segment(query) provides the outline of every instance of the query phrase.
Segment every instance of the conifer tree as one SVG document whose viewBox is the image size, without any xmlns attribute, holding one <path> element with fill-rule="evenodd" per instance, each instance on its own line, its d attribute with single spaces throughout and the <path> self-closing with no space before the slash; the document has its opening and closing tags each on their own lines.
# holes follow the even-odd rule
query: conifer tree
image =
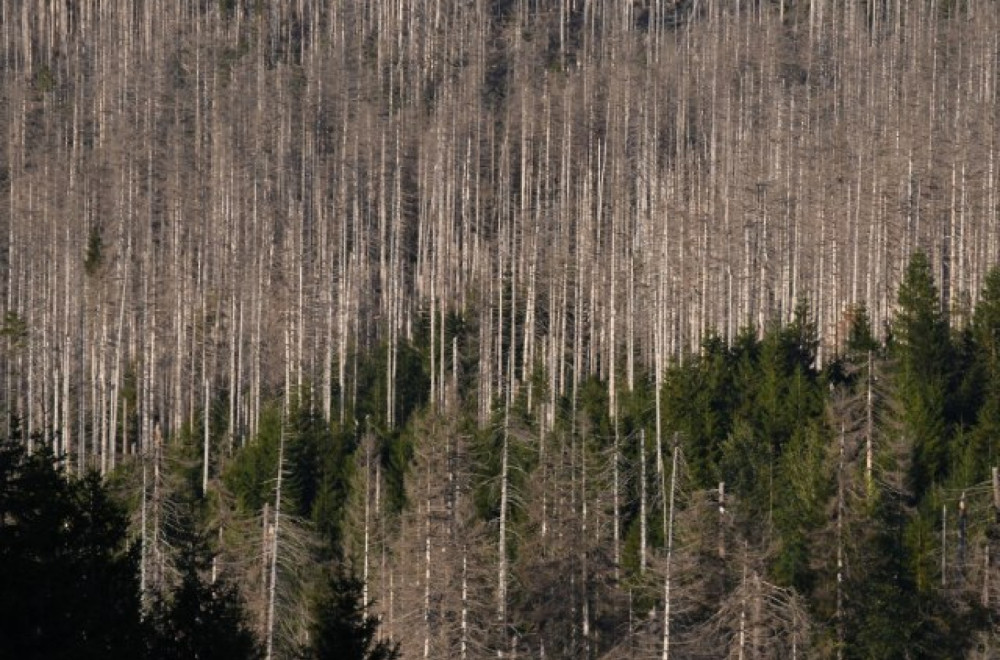
<svg viewBox="0 0 1000 660">
<path fill-rule="evenodd" d="M 948 399 L 953 356 L 947 317 L 942 311 L 938 293 L 927 256 L 919 251 L 913 253 L 898 295 L 899 308 L 894 320 L 892 353 L 896 361 L 895 383 L 901 417 L 900 433 L 913 450 L 908 478 L 909 487 L 918 499 L 930 485 L 944 477 L 948 464 Z"/>
<path fill-rule="evenodd" d="M 195 500 L 189 500 L 177 534 L 178 555 L 176 565 L 179 575 L 179 582 L 169 595 L 161 597 L 154 606 L 152 619 L 154 631 L 150 652 L 152 657 L 168 660 L 196 659 L 209 660 L 232 658 L 258 659 L 263 655 L 261 646 L 250 628 L 241 597 L 237 589 L 224 577 L 206 580 L 212 565 L 212 554 L 205 534 L 197 529 Z"/>
<path fill-rule="evenodd" d="M 976 461 L 982 467 L 974 472 L 983 479 L 987 476 L 987 468 L 998 464 L 1000 429 L 1000 266 L 993 268 L 987 276 L 980 299 L 973 314 L 972 333 L 976 354 L 974 360 L 982 368 L 984 377 L 982 402 L 978 412 L 970 460 Z"/>
<path fill-rule="evenodd" d="M 364 602 L 362 596 L 363 584 L 360 579 L 338 567 L 330 571 L 316 606 L 309 647 L 304 651 L 303 657 L 318 660 L 393 660 L 399 657 L 398 645 L 389 640 L 376 638 L 379 621 L 378 617 L 369 613 L 370 604 Z"/>
<path fill-rule="evenodd" d="M 11 657 L 33 658 L 80 657 L 143 657 L 146 629 L 140 617 L 137 547 L 127 543 L 127 519 L 121 508 L 113 502 L 97 474 L 67 479 L 49 450 L 43 446 L 30 455 L 18 438 L 0 441 L 0 583 L 4 594 L 0 598 L 0 652 Z"/>
</svg>

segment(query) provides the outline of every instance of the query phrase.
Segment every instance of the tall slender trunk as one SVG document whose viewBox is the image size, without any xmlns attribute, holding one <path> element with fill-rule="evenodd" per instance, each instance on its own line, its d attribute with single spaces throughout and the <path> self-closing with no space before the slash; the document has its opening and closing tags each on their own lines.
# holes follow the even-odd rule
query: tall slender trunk
<svg viewBox="0 0 1000 660">
<path fill-rule="evenodd" d="M 662 660 L 668 660 L 670 655 L 671 633 L 671 615 L 673 540 L 675 509 L 676 478 L 678 465 L 679 447 L 676 443 L 673 450 L 672 466 L 670 482 L 668 524 L 665 533 L 667 544 L 667 550 L 664 583 L 664 618 L 662 644 Z"/>
<path fill-rule="evenodd" d="M 207 376 L 204 381 L 203 442 L 202 490 L 203 495 L 207 493 L 209 476 L 210 450 L 210 384 Z"/>
<path fill-rule="evenodd" d="M 467 558 L 468 550 L 467 545 L 463 545 L 462 564 L 461 591 L 461 619 L 460 628 L 461 632 L 460 645 L 461 660 L 467 660 L 468 642 L 468 571 Z"/>
<path fill-rule="evenodd" d="M 845 510 L 844 493 L 845 432 L 844 424 L 842 424 L 839 441 L 839 453 L 837 473 L 837 490 L 836 549 L 836 563 L 837 567 L 836 582 L 836 611 L 835 616 L 837 640 L 837 658 L 842 658 L 844 641 L 843 602 L 844 557 L 843 522 Z"/>
<path fill-rule="evenodd" d="M 613 482 L 613 491 L 612 495 L 613 505 L 613 554 L 615 582 L 621 582 L 621 551 L 620 502 L 620 464 L 620 454 L 619 427 L 617 417 L 614 418 L 615 431 L 612 460 Z"/>
<path fill-rule="evenodd" d="M 509 495 L 508 473 L 509 467 L 509 410 L 505 415 L 501 458 L 499 530 L 498 552 L 499 556 L 497 582 L 497 617 L 501 632 L 501 641 L 498 647 L 498 657 L 502 657 L 507 637 L 507 582 L 508 578 L 507 535 L 507 515 Z"/>
<path fill-rule="evenodd" d="M 366 432 L 365 445 L 365 482 L 364 519 L 363 572 L 362 576 L 363 588 L 363 601 L 366 605 L 369 601 L 369 581 L 370 547 L 371 477 L 371 439 Z"/>
<path fill-rule="evenodd" d="M 140 517 L 140 536 L 141 540 L 140 553 L 140 596 L 143 606 L 148 605 L 147 582 L 147 567 L 149 548 L 147 537 L 147 515 L 148 493 L 148 467 L 145 453 L 142 457 L 142 483 Z"/>
<path fill-rule="evenodd" d="M 279 541 L 279 529 L 281 513 L 282 478 L 285 435 L 283 418 L 280 434 L 278 462 L 275 491 L 274 522 L 270 540 L 271 560 L 268 587 L 268 599 L 266 629 L 266 659 L 271 660 L 274 656 L 274 639 L 276 587 Z"/>
<path fill-rule="evenodd" d="M 160 535 L 162 511 L 162 495 L 160 470 L 162 458 L 162 437 L 158 423 L 154 429 L 153 452 L 152 517 L 152 539 L 150 545 L 152 552 L 152 589 L 157 593 L 162 589 L 163 569 L 164 558 L 160 544 Z"/>
<path fill-rule="evenodd" d="M 647 562 L 647 555 L 646 551 L 647 543 L 647 516 L 646 509 L 647 505 L 646 490 L 646 458 L 645 435 L 645 429 L 640 430 L 639 443 L 640 467 L 640 573 L 645 573 Z"/>
<path fill-rule="evenodd" d="M 423 656 L 425 659 L 430 657 L 431 617 L 430 596 L 431 588 L 431 500 L 428 495 L 425 502 L 425 530 L 424 583 L 424 633 Z M 429 492 L 430 480 L 428 475 L 428 490 Z"/>
<path fill-rule="evenodd" d="M 865 438 L 865 471 L 866 491 L 869 499 L 874 496 L 873 464 L 874 460 L 873 438 L 874 430 L 873 387 L 874 376 L 873 369 L 873 353 L 869 349 L 867 359 L 866 407 Z"/>
</svg>

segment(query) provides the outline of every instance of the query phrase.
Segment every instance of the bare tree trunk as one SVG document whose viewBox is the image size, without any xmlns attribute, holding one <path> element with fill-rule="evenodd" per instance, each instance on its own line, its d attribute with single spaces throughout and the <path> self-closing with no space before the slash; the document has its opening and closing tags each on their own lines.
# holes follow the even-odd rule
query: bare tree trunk
<svg viewBox="0 0 1000 660">
<path fill-rule="evenodd" d="M 153 458 L 152 537 L 150 545 L 152 553 L 151 557 L 153 568 L 151 578 L 153 593 L 160 593 L 163 587 L 163 567 L 165 559 L 163 555 L 160 538 L 162 525 L 162 505 L 163 499 L 161 478 L 162 446 L 162 438 L 158 424 L 154 429 L 153 448 Z"/>
<path fill-rule="evenodd" d="M 617 417 L 614 417 L 615 432 L 612 460 L 613 484 L 612 500 L 613 508 L 613 553 L 615 581 L 620 582 L 621 553 L 620 496 L 619 471 L 620 467 L 619 440 L 619 427 Z"/>
<path fill-rule="evenodd" d="M 425 525 L 424 588 L 423 610 L 424 628 L 423 658 L 430 658 L 431 642 L 431 620 L 430 603 L 431 581 L 431 500 L 429 496 L 425 501 Z M 428 477 L 428 489 L 429 491 L 430 482 Z"/>
<path fill-rule="evenodd" d="M 467 654 L 469 642 L 468 633 L 468 612 L 469 608 L 468 587 L 468 550 L 467 545 L 463 545 L 462 562 L 461 593 L 461 620 L 460 627 L 461 633 L 460 642 L 461 660 L 467 660 Z"/>
<path fill-rule="evenodd" d="M 204 419 L 203 424 L 204 428 L 203 432 L 202 483 L 202 493 L 207 495 L 209 477 L 210 447 L 210 384 L 207 376 L 204 380 Z"/>
<path fill-rule="evenodd" d="M 666 562 L 664 582 L 664 618 L 662 644 L 662 660 L 668 660 L 670 655 L 671 633 L 671 600 L 673 548 L 673 539 L 675 507 L 676 480 L 679 452 L 679 446 L 674 444 L 669 495 L 669 510 L 667 528 L 664 533 L 667 542 L 666 551 Z"/>
<path fill-rule="evenodd" d="M 365 457 L 365 473 L 364 526 L 363 557 L 363 602 L 367 604 L 369 600 L 370 530 L 371 495 L 371 456 L 372 452 L 370 432 L 366 430 L 364 443 Z"/>
<path fill-rule="evenodd" d="M 270 540 L 271 560 L 268 587 L 268 600 L 265 636 L 266 642 L 266 658 L 270 660 L 274 653 L 275 611 L 279 529 L 281 513 L 281 495 L 283 474 L 284 436 L 284 419 L 282 419 L 282 425 L 279 442 L 279 450 L 275 492 L 274 518 L 273 529 Z"/>
<path fill-rule="evenodd" d="M 947 573 L 947 506 L 945 503 L 942 507 L 941 532 L 941 584 L 942 590 L 948 586 Z"/>
<path fill-rule="evenodd" d="M 503 657 L 503 650 L 506 646 L 507 634 L 507 593 L 508 571 L 507 540 L 507 518 L 509 495 L 508 475 L 509 463 L 509 408 L 505 415 L 501 455 L 499 531 L 498 552 L 499 558 L 497 580 L 497 617 L 500 629 L 501 639 L 498 649 L 498 657 Z"/>
<path fill-rule="evenodd" d="M 837 490 L 836 551 L 836 610 L 835 614 L 837 641 L 837 657 L 841 659 L 843 652 L 844 638 L 843 592 L 844 570 L 844 545 L 843 530 L 845 509 L 844 494 L 845 429 L 842 423 L 839 441 L 839 449 L 837 479 Z"/>
<path fill-rule="evenodd" d="M 140 552 L 140 587 L 139 591 L 141 600 L 143 607 L 148 606 L 149 601 L 147 590 L 147 569 L 149 549 L 149 544 L 147 540 L 147 515 L 148 493 L 148 472 L 147 457 L 144 451 L 142 458 L 142 486 L 140 510 L 140 537 L 141 541 Z"/>
<path fill-rule="evenodd" d="M 873 353 L 869 349 L 867 359 L 866 407 L 865 436 L 865 471 L 866 491 L 870 500 L 874 495 L 874 481 L 873 476 L 874 450 L 873 446 L 874 422 L 873 383 L 874 379 L 873 364 Z"/>
<path fill-rule="evenodd" d="M 646 509 L 647 505 L 646 488 L 646 462 L 645 429 L 641 429 L 639 435 L 640 479 L 640 574 L 644 574 L 647 566 L 647 556 L 646 552 L 647 544 L 647 514 Z"/>
</svg>

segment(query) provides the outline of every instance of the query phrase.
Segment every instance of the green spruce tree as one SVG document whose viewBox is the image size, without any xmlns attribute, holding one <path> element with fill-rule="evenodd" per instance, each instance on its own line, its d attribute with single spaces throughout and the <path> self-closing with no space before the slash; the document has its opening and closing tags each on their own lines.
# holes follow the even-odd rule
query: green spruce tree
<svg viewBox="0 0 1000 660">
<path fill-rule="evenodd" d="M 303 657 L 318 660 L 394 660 L 399 657 L 398 645 L 389 640 L 376 640 L 379 621 L 377 617 L 367 612 L 371 604 L 363 602 L 363 582 L 340 566 L 331 570 L 316 605 L 309 648 L 303 650 Z"/>
<path fill-rule="evenodd" d="M 912 448 L 909 475 L 909 488 L 917 499 L 933 484 L 945 476 L 948 466 L 948 421 L 949 388 L 951 384 L 953 351 L 949 334 L 948 318 L 942 310 L 928 257 L 922 252 L 915 252 L 912 257 L 898 294 L 899 307 L 893 325 L 894 340 L 891 352 L 896 361 L 895 385 L 902 439 Z"/>
</svg>

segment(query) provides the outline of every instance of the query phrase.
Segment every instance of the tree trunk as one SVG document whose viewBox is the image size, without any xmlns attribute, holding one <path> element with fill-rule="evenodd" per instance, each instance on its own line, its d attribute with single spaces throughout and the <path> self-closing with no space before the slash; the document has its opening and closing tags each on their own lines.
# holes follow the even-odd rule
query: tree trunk
<svg viewBox="0 0 1000 660">
<path fill-rule="evenodd" d="M 268 584 L 268 600 L 265 636 L 266 642 L 266 659 L 271 660 L 274 656 L 275 611 L 279 540 L 279 532 L 281 513 L 281 503 L 283 472 L 284 438 L 285 438 L 284 419 L 282 419 L 282 428 L 280 433 L 278 463 L 275 490 L 274 521 L 270 539 L 271 560 Z"/>
</svg>

